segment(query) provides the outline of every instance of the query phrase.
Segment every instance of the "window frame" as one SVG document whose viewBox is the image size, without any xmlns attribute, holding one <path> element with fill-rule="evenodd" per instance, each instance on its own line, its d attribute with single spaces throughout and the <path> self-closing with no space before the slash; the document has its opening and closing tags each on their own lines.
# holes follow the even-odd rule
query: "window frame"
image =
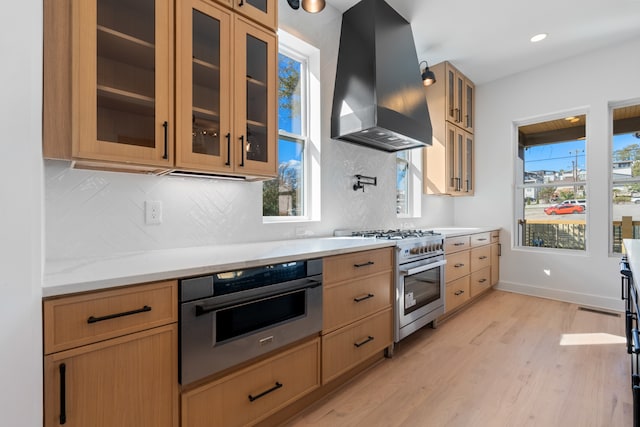
<svg viewBox="0 0 640 427">
<path fill-rule="evenodd" d="M 550 253 L 554 253 L 581 255 L 588 255 L 590 248 L 590 231 L 589 210 L 584 211 L 585 219 L 584 229 L 585 245 L 584 249 L 569 249 L 554 247 L 543 247 L 523 245 L 522 238 L 525 214 L 525 189 L 537 189 L 555 186 L 549 183 L 525 183 L 525 167 L 524 156 L 520 159 L 520 138 L 519 131 L 520 127 L 562 119 L 573 116 L 585 116 L 585 127 L 584 160 L 586 171 L 586 179 L 576 181 L 571 185 L 583 187 L 587 197 L 579 197 L 586 199 L 588 207 L 589 193 L 588 151 L 589 139 L 589 127 L 590 115 L 588 109 L 582 108 L 520 120 L 513 122 L 513 151 L 514 166 L 513 218 L 513 233 L 512 242 L 514 250 L 529 251 L 542 251 Z M 557 141 L 561 143 L 570 141 Z"/>
<path fill-rule="evenodd" d="M 303 184 L 301 189 L 303 214 L 292 216 L 262 216 L 264 224 L 273 223 L 307 222 L 320 220 L 320 143 L 321 139 L 320 114 L 320 50 L 279 28 L 278 33 L 279 45 L 278 54 L 283 54 L 301 63 L 300 83 L 301 87 L 301 133 L 299 134 L 289 132 L 279 129 L 277 141 L 281 139 L 303 142 L 302 166 L 303 170 L 302 176 Z"/>
</svg>

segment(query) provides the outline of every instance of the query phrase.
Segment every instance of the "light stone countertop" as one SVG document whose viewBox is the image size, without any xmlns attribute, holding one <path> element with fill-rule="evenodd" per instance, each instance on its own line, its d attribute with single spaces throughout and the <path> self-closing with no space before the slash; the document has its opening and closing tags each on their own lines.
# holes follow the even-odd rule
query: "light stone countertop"
<svg viewBox="0 0 640 427">
<path fill-rule="evenodd" d="M 492 231 L 496 230 L 500 230 L 500 227 L 458 227 L 452 226 L 450 227 L 432 227 L 433 231 L 443 234 L 445 237 L 454 237 L 463 235 L 474 234 Z"/>
<path fill-rule="evenodd" d="M 79 258 L 59 260 L 46 260 L 42 291 L 43 297 L 48 297 L 133 284 L 210 274 L 210 273 L 309 258 L 315 258 L 372 249 L 395 246 L 395 241 L 348 237 L 327 237 L 278 241 L 158 250 L 118 254 L 108 257 Z"/>
<path fill-rule="evenodd" d="M 632 272 L 634 276 L 640 278 L 640 239 L 624 239 L 623 242 L 626 253 Z M 635 283 L 640 285 L 639 281 L 635 279 Z"/>
</svg>

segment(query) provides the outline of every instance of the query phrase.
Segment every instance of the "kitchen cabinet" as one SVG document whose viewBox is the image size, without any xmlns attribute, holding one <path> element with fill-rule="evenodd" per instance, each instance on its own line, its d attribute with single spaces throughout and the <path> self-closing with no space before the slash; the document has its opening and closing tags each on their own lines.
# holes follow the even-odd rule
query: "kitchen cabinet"
<svg viewBox="0 0 640 427">
<path fill-rule="evenodd" d="M 252 425 L 281 409 L 320 386 L 320 339 L 316 338 L 279 353 L 269 358 L 223 377 L 217 380 L 183 392 L 182 397 L 182 427 L 212 427 L 221 426 L 228 427 Z"/>
<path fill-rule="evenodd" d="M 433 130 L 432 146 L 423 149 L 424 165 L 425 163 L 423 191 L 426 194 L 444 194 L 458 196 L 469 196 L 474 194 L 474 139 L 473 135 L 475 119 L 475 85 L 449 62 L 443 62 L 430 67 L 436 76 L 437 83 L 425 89 Z"/>
<path fill-rule="evenodd" d="M 445 258 L 447 262 L 445 272 L 446 289 L 445 308 L 445 314 L 453 312 L 460 307 L 488 290 L 497 283 L 499 276 L 499 229 L 488 232 L 476 233 L 445 238 Z"/>
<path fill-rule="evenodd" d="M 277 41 L 274 34 L 224 8 L 204 0 L 189 0 L 179 4 L 177 54 L 179 67 L 176 74 L 179 87 L 177 95 L 177 140 L 176 165 L 178 169 L 234 175 L 271 177 L 276 175 L 276 140 L 275 135 L 276 119 L 275 102 Z"/>
<path fill-rule="evenodd" d="M 178 427 L 177 339 L 177 282 L 169 281 L 49 299 L 43 301 L 44 343 L 44 426 L 119 426 Z"/>
<path fill-rule="evenodd" d="M 393 344 L 393 323 L 392 308 L 394 292 L 393 267 L 393 247 L 333 256 L 324 258 L 323 273 L 323 320 L 322 343 L 322 380 L 325 384 L 345 373 Z"/>
<path fill-rule="evenodd" d="M 132 0 L 46 0 L 44 9 L 45 27 L 43 157 L 72 160 L 76 167 L 147 172 L 162 174 L 174 171 L 227 175 L 266 180 L 277 175 L 276 136 L 276 107 L 277 39 L 275 33 L 276 2 L 237 0 L 239 4 L 206 0 Z M 51 117 L 64 116 L 68 113 L 72 119 L 60 123 Z"/>
</svg>

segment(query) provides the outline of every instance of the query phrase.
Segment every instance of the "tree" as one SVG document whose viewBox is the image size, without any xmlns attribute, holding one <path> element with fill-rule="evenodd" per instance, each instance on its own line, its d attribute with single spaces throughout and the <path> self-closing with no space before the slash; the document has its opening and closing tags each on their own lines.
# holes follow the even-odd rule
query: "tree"
<svg viewBox="0 0 640 427">
<path fill-rule="evenodd" d="M 549 201 L 552 199 L 556 189 L 555 187 L 543 187 L 539 189 L 538 194 L 538 199 L 541 200 L 545 200 Z"/>
<path fill-rule="evenodd" d="M 296 95 L 300 80 L 300 72 L 296 61 L 284 55 L 280 54 L 279 57 L 279 102 L 280 114 L 284 111 L 288 112 L 290 119 L 298 114 L 299 114 L 299 102 L 295 102 Z"/>
</svg>

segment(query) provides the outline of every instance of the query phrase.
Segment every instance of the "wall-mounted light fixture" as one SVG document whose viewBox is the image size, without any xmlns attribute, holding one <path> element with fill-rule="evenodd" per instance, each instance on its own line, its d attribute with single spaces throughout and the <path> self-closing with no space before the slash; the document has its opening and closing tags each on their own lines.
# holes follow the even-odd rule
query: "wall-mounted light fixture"
<svg viewBox="0 0 640 427">
<path fill-rule="evenodd" d="M 419 68 L 424 62 L 425 66 L 424 70 L 421 68 L 421 75 L 424 87 L 425 86 L 429 86 L 437 82 L 436 81 L 435 75 L 429 68 L 427 61 L 421 61 L 419 64 Z"/>
<path fill-rule="evenodd" d="M 310 13 L 317 13 L 323 10 L 325 6 L 325 0 L 287 0 L 289 6 L 295 10 L 299 9 L 301 3 L 304 10 Z"/>
</svg>

